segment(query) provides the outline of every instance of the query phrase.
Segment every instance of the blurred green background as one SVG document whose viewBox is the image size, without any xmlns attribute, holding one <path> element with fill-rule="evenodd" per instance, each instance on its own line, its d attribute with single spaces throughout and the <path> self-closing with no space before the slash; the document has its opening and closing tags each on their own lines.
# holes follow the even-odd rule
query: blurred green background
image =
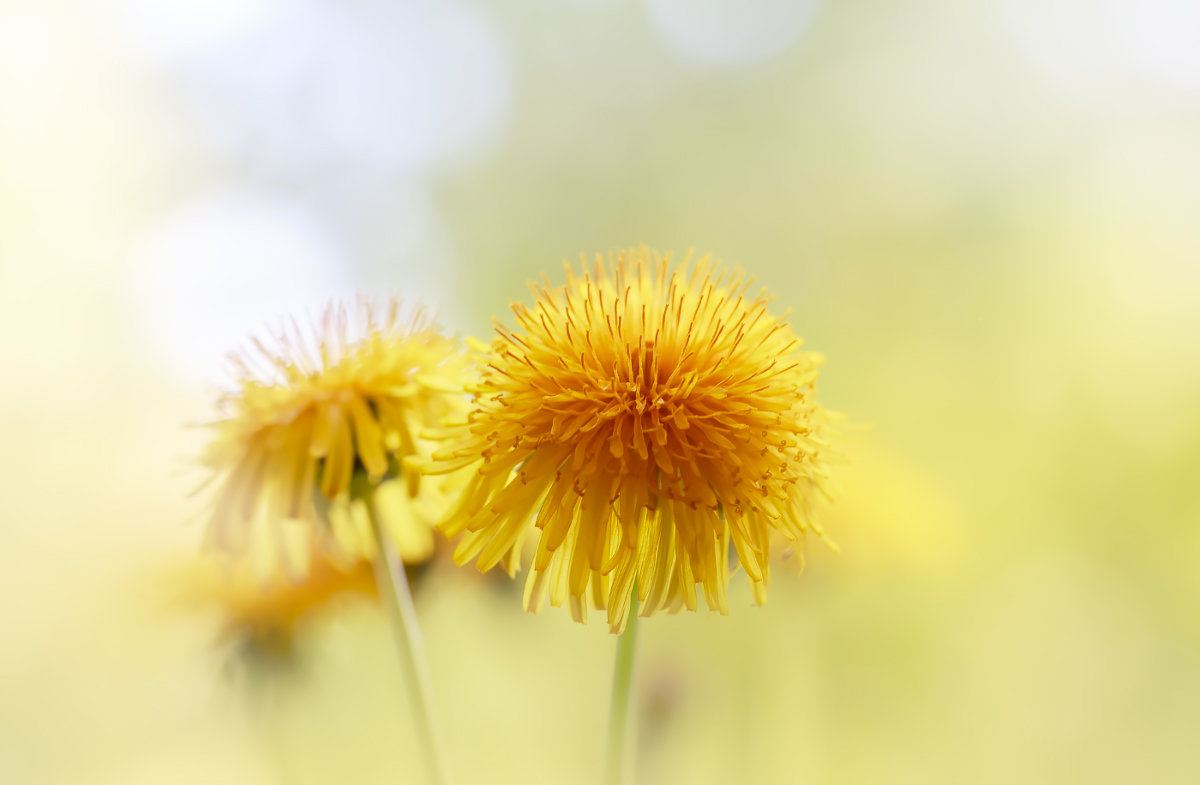
<svg viewBox="0 0 1200 785">
<path fill-rule="evenodd" d="M 1190 783 L 1200 781 L 1200 492 L 1200 6 L 1175 0 L 683 2 L 285 0 L 9 2 L 0 5 L 0 324 L 4 337 L 0 424 L 10 449 L 0 461 L 5 496 L 0 687 L 0 781 L 16 783 L 381 783 L 421 781 L 389 630 L 370 603 L 348 601 L 298 631 L 292 658 L 274 666 L 218 641 L 219 614 L 179 601 L 201 537 L 203 499 L 186 495 L 204 476 L 191 465 L 224 375 L 221 355 L 278 318 L 357 291 L 434 303 L 451 329 L 482 336 L 543 270 L 556 281 L 564 257 L 637 243 L 710 252 L 755 274 L 826 363 L 823 402 L 874 428 L 850 443 L 827 527 L 842 553 L 812 547 L 803 577 L 779 569 L 766 608 L 753 609 L 743 580 L 735 576 L 730 616 L 656 616 L 641 627 L 638 764 L 642 783 Z M 417 593 L 459 783 L 599 782 L 613 645 L 601 622 L 581 628 L 560 611 L 524 616 L 515 586 L 441 563 L 427 571 Z"/>
</svg>

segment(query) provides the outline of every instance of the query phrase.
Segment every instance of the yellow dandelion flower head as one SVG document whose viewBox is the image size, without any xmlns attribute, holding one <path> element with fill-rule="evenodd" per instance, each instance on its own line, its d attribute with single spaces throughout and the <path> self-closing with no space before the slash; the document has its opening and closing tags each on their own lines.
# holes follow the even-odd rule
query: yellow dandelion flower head
<svg viewBox="0 0 1200 785">
<path fill-rule="evenodd" d="M 362 299 L 355 310 L 330 304 L 310 335 L 291 322 L 275 336 L 274 346 L 253 339 L 251 351 L 233 356 L 240 383 L 219 401 L 220 417 L 212 425 L 215 433 L 203 460 L 219 484 L 209 529 L 210 539 L 220 548 L 242 553 L 249 548 L 269 572 L 282 569 L 302 575 L 315 535 L 327 535 L 329 551 L 352 557 L 375 552 L 369 515 L 376 514 L 407 562 L 427 559 L 434 547 L 431 523 L 445 513 L 445 498 L 427 482 L 421 487 L 418 473 L 401 473 L 402 460 L 428 450 L 420 431 L 440 425 L 448 417 L 461 417 L 466 403 L 463 385 L 469 362 L 458 341 L 441 333 L 425 309 L 404 312 L 395 299 L 382 308 Z"/>
<path fill-rule="evenodd" d="M 264 581 L 243 563 L 232 571 L 207 560 L 188 573 L 184 599 L 193 608 L 218 611 L 221 621 L 221 639 L 241 652 L 267 662 L 286 660 L 292 653 L 297 634 L 306 623 L 335 609 L 344 598 L 358 596 L 373 600 L 378 597 L 372 562 L 364 557 L 351 560 L 334 559 L 315 542 L 309 568 L 303 580 L 295 581 L 276 575 Z"/>
<path fill-rule="evenodd" d="M 586 257 L 578 274 L 567 264 L 564 288 L 533 284 L 534 305 L 514 304 L 517 328 L 497 326 L 467 419 L 455 428 L 426 471 L 451 471 L 479 463 L 460 504 L 443 525 L 448 535 L 463 534 L 454 556 L 461 564 L 474 558 L 482 571 L 502 563 L 511 574 L 518 566 L 523 535 L 538 530 L 536 554 L 525 587 L 525 609 L 536 612 L 548 595 L 552 606 L 568 604 L 575 620 L 585 621 L 587 606 L 606 609 L 611 631 L 623 630 L 635 582 L 643 616 L 662 610 L 697 609 L 699 589 L 708 607 L 726 613 L 731 543 L 760 604 L 766 600 L 772 532 L 799 544 L 810 530 L 820 533 L 813 518 L 813 498 L 827 492 L 827 414 L 814 398 L 820 355 L 805 351 L 787 323 L 769 312 L 766 292 L 750 293 L 753 280 L 704 256 L 692 265 L 690 252 L 681 264 L 645 247 L 598 256 L 590 273 Z"/>
</svg>

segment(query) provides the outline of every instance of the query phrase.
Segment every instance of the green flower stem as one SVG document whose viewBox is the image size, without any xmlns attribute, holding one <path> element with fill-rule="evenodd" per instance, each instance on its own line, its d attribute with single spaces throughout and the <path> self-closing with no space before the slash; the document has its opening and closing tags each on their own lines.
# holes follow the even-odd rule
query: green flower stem
<svg viewBox="0 0 1200 785">
<path fill-rule="evenodd" d="M 618 638 L 610 711 L 606 781 L 608 785 L 624 785 L 632 781 L 630 775 L 632 767 L 629 759 L 632 754 L 630 716 L 630 700 L 638 619 L 638 599 L 635 585 L 632 591 L 631 603 L 625 628 Z"/>
<path fill-rule="evenodd" d="M 432 684 L 423 639 L 417 621 L 416 612 L 408 585 L 402 561 L 392 540 L 384 532 L 373 504 L 369 499 L 365 499 L 378 551 L 377 558 L 373 560 L 379 592 L 389 610 L 398 641 L 400 656 L 419 736 L 420 745 L 424 752 L 430 777 L 429 782 L 435 785 L 447 785 L 449 780 L 441 745 L 441 737 L 433 709 Z"/>
</svg>

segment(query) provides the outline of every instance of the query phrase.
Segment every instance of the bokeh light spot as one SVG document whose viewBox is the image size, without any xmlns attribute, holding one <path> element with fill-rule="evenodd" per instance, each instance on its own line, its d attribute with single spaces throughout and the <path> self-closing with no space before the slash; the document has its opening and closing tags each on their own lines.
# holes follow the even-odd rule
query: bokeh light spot
<svg viewBox="0 0 1200 785">
<path fill-rule="evenodd" d="M 671 50 L 686 59 L 709 64 L 728 65 L 761 61 L 782 53 L 799 38 L 808 27 L 819 5 L 819 0 L 753 0 L 749 2 L 734 0 L 646 0 L 646 8 L 653 28 Z"/>
<path fill-rule="evenodd" d="M 250 335 L 261 335 L 266 327 L 274 328 L 281 315 L 315 313 L 329 299 L 353 297 L 357 286 L 339 243 L 305 207 L 268 193 L 229 188 L 199 196 L 181 206 L 150 231 L 138 253 L 133 274 L 134 299 L 142 305 L 149 324 L 147 331 L 179 371 L 211 383 L 224 381 L 224 358 L 229 351 L 244 347 Z"/>
</svg>

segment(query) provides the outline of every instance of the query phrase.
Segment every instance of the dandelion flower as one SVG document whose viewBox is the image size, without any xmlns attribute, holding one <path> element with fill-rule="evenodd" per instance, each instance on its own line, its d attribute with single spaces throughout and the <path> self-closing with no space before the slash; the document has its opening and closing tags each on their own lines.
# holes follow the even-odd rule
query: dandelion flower
<svg viewBox="0 0 1200 785">
<path fill-rule="evenodd" d="M 731 543 L 761 605 L 767 598 L 772 536 L 775 532 L 799 546 L 809 531 L 821 533 L 813 517 L 814 498 L 827 493 L 827 413 L 814 399 L 820 356 L 805 350 L 786 322 L 770 314 L 766 292 L 750 293 L 753 280 L 704 256 L 692 266 L 690 252 L 682 264 L 643 247 L 596 257 L 592 271 L 566 268 L 566 285 L 560 290 L 533 283 L 534 306 L 515 303 L 516 329 L 497 325 L 467 419 L 448 429 L 427 473 L 476 467 L 462 500 L 442 526 L 448 535 L 461 535 L 454 556 L 460 564 L 474 559 L 482 571 L 501 563 L 512 574 L 518 567 L 523 536 L 537 529 L 537 548 L 525 587 L 525 609 L 536 613 L 548 595 L 552 606 L 568 605 L 575 620 L 584 622 L 588 605 L 606 610 L 611 631 L 623 630 L 635 584 L 642 617 L 662 610 L 697 609 L 700 595 L 708 607 L 727 614 Z"/>
<path fill-rule="evenodd" d="M 187 604 L 198 609 L 217 609 L 221 618 L 221 640 L 235 646 L 238 652 L 267 663 L 285 662 L 293 653 L 297 634 L 307 623 L 337 607 L 342 599 L 356 596 L 375 601 L 378 597 L 372 564 L 368 559 L 355 559 L 345 564 L 324 551 L 318 543 L 314 543 L 308 573 L 299 581 L 276 575 L 264 581 L 241 562 L 235 570 L 221 569 L 208 560 L 188 572 L 184 598 Z"/>
<path fill-rule="evenodd" d="M 407 562 L 428 558 L 434 546 L 431 523 L 445 512 L 445 501 L 435 488 L 419 488 L 419 474 L 402 475 L 400 462 L 423 449 L 419 432 L 464 409 L 463 377 L 468 363 L 456 341 L 441 334 L 421 308 L 405 316 L 394 299 L 382 310 L 363 300 L 355 311 L 330 305 L 324 312 L 315 335 L 305 335 L 294 322 L 276 336 L 275 347 L 254 339 L 252 351 L 233 357 L 241 381 L 236 389 L 222 398 L 214 437 L 204 458 L 219 484 L 209 530 L 210 537 L 220 548 L 241 552 L 255 544 L 252 552 L 270 569 L 302 574 L 314 534 L 328 541 L 330 552 L 352 557 L 373 555 L 375 548 L 369 515 L 375 514 Z"/>
</svg>

